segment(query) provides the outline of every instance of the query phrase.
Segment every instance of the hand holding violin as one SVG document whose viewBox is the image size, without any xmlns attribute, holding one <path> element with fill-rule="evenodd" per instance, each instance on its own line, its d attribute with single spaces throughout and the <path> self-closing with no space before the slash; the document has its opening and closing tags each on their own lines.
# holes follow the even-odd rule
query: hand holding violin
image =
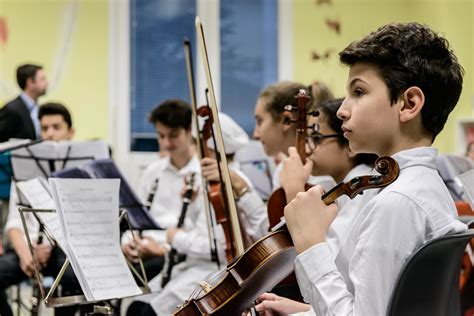
<svg viewBox="0 0 474 316">
<path fill-rule="evenodd" d="M 295 313 L 306 312 L 310 309 L 310 305 L 292 300 L 272 293 L 263 293 L 257 300 L 259 303 L 254 307 L 255 311 L 259 313 L 259 315 L 268 316 L 286 315 Z M 242 316 L 249 316 L 249 313 L 242 313 Z"/>
<path fill-rule="evenodd" d="M 305 191 L 305 185 L 311 174 L 313 163 L 311 160 L 307 159 L 304 165 L 303 164 L 301 158 L 298 153 L 297 149 L 294 147 L 290 147 L 288 150 L 289 156 L 283 163 L 283 167 L 280 174 L 280 181 L 281 185 L 285 192 L 287 202 L 293 200 L 297 193 Z"/>
<path fill-rule="evenodd" d="M 321 198 L 324 193 L 324 189 L 320 186 L 315 186 L 305 192 L 299 192 L 296 196 L 285 208 L 284 212 L 287 226 L 293 240 L 296 252 L 299 254 L 314 245 L 325 241 L 325 236 L 329 227 L 336 217 L 338 212 L 338 208 L 336 204 L 326 205 Z"/>
<path fill-rule="evenodd" d="M 217 164 L 217 160 L 207 157 L 201 160 L 201 164 L 202 176 L 208 181 L 220 181 L 219 177 L 219 173 Z M 231 181 L 233 191 L 237 193 L 236 195 L 240 192 L 246 192 L 248 189 L 248 185 L 245 180 L 241 178 L 238 174 L 231 170 L 229 170 Z M 236 196 L 237 198 L 241 196 Z"/>
</svg>

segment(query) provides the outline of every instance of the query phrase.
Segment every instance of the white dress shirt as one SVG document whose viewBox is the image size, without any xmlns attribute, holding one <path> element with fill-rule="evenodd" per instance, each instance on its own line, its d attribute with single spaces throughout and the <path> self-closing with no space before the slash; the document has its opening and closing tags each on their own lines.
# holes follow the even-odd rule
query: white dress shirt
<svg viewBox="0 0 474 316">
<path fill-rule="evenodd" d="M 165 228 L 170 227 L 176 227 L 181 211 L 183 203 L 181 196 L 181 192 L 185 185 L 185 178 L 192 173 L 196 173 L 194 180 L 196 184 L 201 184 L 201 173 L 199 159 L 194 155 L 192 158 L 185 166 L 178 170 L 171 162 L 169 157 L 162 158 L 153 163 L 145 170 L 137 193 L 142 202 L 146 201 L 150 194 L 154 194 L 149 211 L 154 220 L 161 226 Z M 203 199 L 202 194 L 198 194 L 196 200 L 189 204 L 182 231 L 177 232 L 173 239 L 172 246 L 179 252 L 187 255 L 189 260 L 196 258 L 201 258 L 208 261 L 211 257 L 210 250 L 209 237 Z M 148 230 L 143 232 L 143 235 L 154 239 L 157 243 L 166 244 L 166 230 Z M 124 233 L 123 242 L 129 242 L 132 235 Z M 156 179 L 158 179 L 158 183 L 155 192 L 150 192 Z M 224 246 L 219 244 L 218 247 L 222 248 Z"/>
<path fill-rule="evenodd" d="M 450 195 L 436 169 L 437 150 L 429 147 L 423 147 L 400 152 L 394 155 L 400 167 L 400 175 L 396 181 L 383 189 L 360 210 L 352 207 L 342 210 L 340 215 L 350 216 L 340 223 L 336 218 L 331 229 L 341 232 L 336 242 L 328 236 L 327 241 L 317 244 L 298 255 L 295 261 L 295 269 L 299 286 L 306 302 L 310 303 L 312 307 L 310 312 L 297 314 L 318 315 L 355 315 L 372 316 L 385 315 L 396 278 L 407 258 L 424 243 L 441 236 L 465 231 L 467 227 L 456 219 L 456 208 Z"/>
</svg>

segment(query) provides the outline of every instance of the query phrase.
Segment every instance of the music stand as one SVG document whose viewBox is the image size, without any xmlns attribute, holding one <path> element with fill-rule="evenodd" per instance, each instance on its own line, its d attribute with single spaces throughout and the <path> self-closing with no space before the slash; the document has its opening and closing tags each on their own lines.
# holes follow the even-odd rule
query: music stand
<svg viewBox="0 0 474 316">
<path fill-rule="evenodd" d="M 83 164 L 91 160 L 110 158 L 108 147 L 104 141 L 77 142 L 61 141 L 62 142 L 44 141 L 43 142 L 30 144 L 21 147 L 11 151 L 11 161 L 13 172 L 13 179 L 16 181 L 28 180 L 39 176 L 46 178 L 53 172 L 67 168 L 75 167 Z"/>
<path fill-rule="evenodd" d="M 120 179 L 119 203 L 121 208 L 127 210 L 128 217 L 133 228 L 133 229 L 141 231 L 146 230 L 164 230 L 150 215 L 149 212 L 139 199 L 127 181 L 114 162 L 110 159 L 101 159 L 99 160 L 95 160 L 78 167 L 66 169 L 52 173 L 51 177 L 64 178 L 85 178 L 108 179 Z"/>
<path fill-rule="evenodd" d="M 36 213 L 46 213 L 57 212 L 52 209 L 36 209 L 24 207 L 20 207 L 19 210 L 29 249 L 33 259 L 35 272 L 35 277 L 40 289 L 41 296 L 44 302 L 46 307 L 58 307 L 79 304 L 84 304 L 97 303 L 103 301 L 87 301 L 84 295 L 75 295 L 63 297 L 52 297 L 57 288 L 64 274 L 70 263 L 69 259 L 67 257 L 58 274 L 55 278 L 52 286 L 46 295 L 43 286 L 40 272 L 38 268 L 38 262 L 33 250 L 33 246 L 28 231 L 24 214 L 30 212 L 34 214 L 40 225 L 44 225 Z M 143 285 L 140 288 L 143 294 L 147 294 L 151 292 L 145 272 L 142 259 L 139 253 L 139 262 L 141 273 L 137 271 L 131 262 L 125 257 L 127 264 L 133 273 Z M 137 240 L 130 225 L 130 222 L 126 211 L 122 210 L 118 221 L 120 223 L 125 219 L 132 233 L 133 238 Z M 50 233 L 45 225 L 45 232 L 48 239 L 54 241 L 53 235 Z M 96 309 L 100 313 L 100 309 Z M 113 299 L 120 299 L 118 297 Z"/>
</svg>

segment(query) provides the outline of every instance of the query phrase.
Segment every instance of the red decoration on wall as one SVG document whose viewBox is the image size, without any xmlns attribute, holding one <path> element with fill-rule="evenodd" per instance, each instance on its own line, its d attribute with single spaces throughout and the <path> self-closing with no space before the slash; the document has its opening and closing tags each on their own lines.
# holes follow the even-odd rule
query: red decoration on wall
<svg viewBox="0 0 474 316">
<path fill-rule="evenodd" d="M 325 4 L 330 5 L 332 5 L 332 0 L 316 0 L 316 5 L 320 6 L 321 5 Z"/>
<path fill-rule="evenodd" d="M 329 58 L 333 53 L 333 49 L 328 49 L 323 53 L 319 53 L 313 50 L 311 53 L 311 59 L 315 61 L 320 60 L 322 60 L 329 59 Z"/>
<path fill-rule="evenodd" d="M 340 34 L 341 28 L 340 22 L 337 20 L 332 20 L 328 18 L 327 20 L 326 18 L 326 24 L 328 27 L 330 29 L 334 31 L 338 34 Z"/>
<path fill-rule="evenodd" d="M 3 46 L 5 46 L 7 42 L 8 38 L 8 30 L 6 18 L 2 17 L 0 17 L 0 44 Z"/>
</svg>

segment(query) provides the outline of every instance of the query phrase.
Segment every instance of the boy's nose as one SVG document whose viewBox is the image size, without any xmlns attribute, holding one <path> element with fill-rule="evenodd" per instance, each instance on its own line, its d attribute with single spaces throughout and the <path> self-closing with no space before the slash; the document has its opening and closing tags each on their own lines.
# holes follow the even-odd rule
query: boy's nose
<svg viewBox="0 0 474 316">
<path fill-rule="evenodd" d="M 258 140 L 260 140 L 260 134 L 257 127 L 255 127 L 254 130 L 253 135 L 253 139 Z"/>
</svg>

